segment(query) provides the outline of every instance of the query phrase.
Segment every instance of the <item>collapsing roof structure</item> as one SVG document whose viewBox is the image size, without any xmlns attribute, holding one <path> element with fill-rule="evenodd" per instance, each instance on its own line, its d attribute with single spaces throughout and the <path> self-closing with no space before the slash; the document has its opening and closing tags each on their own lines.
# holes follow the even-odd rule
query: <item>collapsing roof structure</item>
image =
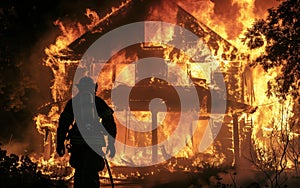
<svg viewBox="0 0 300 188">
<path fill-rule="evenodd" d="M 223 51 L 222 58 L 232 60 L 237 58 L 238 49 L 207 26 L 205 24 L 198 20 L 185 10 L 174 2 L 172 0 L 170 1 L 154 0 L 156 1 L 136 0 L 127 0 L 126 2 L 122 3 L 122 5 L 106 15 L 106 16 L 98 21 L 98 24 L 82 35 L 69 45 L 70 50 L 74 52 L 72 58 L 80 58 L 92 43 L 107 32 L 124 25 L 135 22 L 144 21 L 163 21 L 178 25 L 182 27 L 191 31 L 200 38 L 205 41 L 212 51 L 217 55 L 219 50 Z M 168 11 L 173 11 L 177 14 L 170 14 L 170 12 L 165 12 L 166 8 L 164 7 L 168 7 Z M 165 20 L 166 16 L 161 16 L 161 14 L 172 15 Z M 159 13 L 152 11 L 155 9 L 161 9 Z M 176 17 L 171 17 L 174 15 Z"/>
</svg>

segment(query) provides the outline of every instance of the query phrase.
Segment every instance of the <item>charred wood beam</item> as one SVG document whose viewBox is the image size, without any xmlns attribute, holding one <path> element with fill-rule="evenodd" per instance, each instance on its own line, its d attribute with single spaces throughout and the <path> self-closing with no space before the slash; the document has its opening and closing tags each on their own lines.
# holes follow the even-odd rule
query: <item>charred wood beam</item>
<svg viewBox="0 0 300 188">
<path fill-rule="evenodd" d="M 235 112 L 232 116 L 233 118 L 233 133 L 234 149 L 234 166 L 237 166 L 239 162 L 240 158 L 240 151 L 239 134 L 239 129 L 238 116 Z"/>
<path fill-rule="evenodd" d="M 158 139 L 157 122 L 157 118 L 158 110 L 157 112 L 154 108 L 151 112 L 152 118 L 152 162 L 155 163 L 157 162 L 158 158 L 158 149 L 157 145 L 158 143 Z"/>
</svg>

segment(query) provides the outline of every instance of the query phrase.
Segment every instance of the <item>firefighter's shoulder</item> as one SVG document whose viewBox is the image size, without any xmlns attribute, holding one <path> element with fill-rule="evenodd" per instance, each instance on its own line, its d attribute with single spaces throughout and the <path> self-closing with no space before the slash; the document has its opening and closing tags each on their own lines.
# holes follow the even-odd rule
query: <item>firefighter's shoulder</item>
<svg viewBox="0 0 300 188">
<path fill-rule="evenodd" d="M 106 116 L 107 115 L 112 115 L 113 113 L 113 111 L 105 101 L 101 98 L 97 96 L 96 95 L 95 100 L 97 109 L 98 113 L 99 113 Z"/>
</svg>

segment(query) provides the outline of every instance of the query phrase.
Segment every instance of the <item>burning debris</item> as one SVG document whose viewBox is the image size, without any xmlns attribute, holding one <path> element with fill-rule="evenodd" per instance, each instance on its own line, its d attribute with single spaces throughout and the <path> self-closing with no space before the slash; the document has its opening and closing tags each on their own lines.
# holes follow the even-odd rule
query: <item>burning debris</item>
<svg viewBox="0 0 300 188">
<path fill-rule="evenodd" d="M 1 187 L 21 187 L 19 186 L 26 187 L 63 187 L 66 183 L 62 181 L 51 181 L 51 175 L 45 173 L 39 169 L 39 164 L 32 161 L 28 155 L 24 155 L 20 156 L 13 154 L 8 155 L 6 150 L 3 150 L 0 146 L 0 183 Z"/>
</svg>

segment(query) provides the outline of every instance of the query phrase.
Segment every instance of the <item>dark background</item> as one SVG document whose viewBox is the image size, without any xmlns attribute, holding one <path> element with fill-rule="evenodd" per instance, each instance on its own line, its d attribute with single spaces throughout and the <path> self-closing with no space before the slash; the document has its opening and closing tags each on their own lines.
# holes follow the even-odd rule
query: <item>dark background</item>
<svg viewBox="0 0 300 188">
<path fill-rule="evenodd" d="M 105 13 L 112 5 L 120 3 L 116 1 L 112 2 L 108 0 L 97 1 L 89 0 L 82 1 L 76 0 L 66 0 L 62 1 L 54 0 L 31 0 L 23 1 L 16 0 L 12 1 L 0 1 L 0 64 L 0 99 L 1 97 L 0 106 L 0 124 L 1 128 L 0 133 L 0 142 L 9 149 L 16 152 L 31 152 L 36 149 L 39 149 L 41 138 L 36 129 L 33 117 L 40 112 L 41 106 L 51 101 L 51 95 L 50 88 L 53 78 L 51 70 L 42 64 L 45 57 L 44 49 L 55 42 L 56 37 L 61 34 L 60 29 L 53 23 L 59 19 L 65 23 L 72 22 L 85 22 L 87 18 L 84 14 L 87 8 Z"/>
</svg>

